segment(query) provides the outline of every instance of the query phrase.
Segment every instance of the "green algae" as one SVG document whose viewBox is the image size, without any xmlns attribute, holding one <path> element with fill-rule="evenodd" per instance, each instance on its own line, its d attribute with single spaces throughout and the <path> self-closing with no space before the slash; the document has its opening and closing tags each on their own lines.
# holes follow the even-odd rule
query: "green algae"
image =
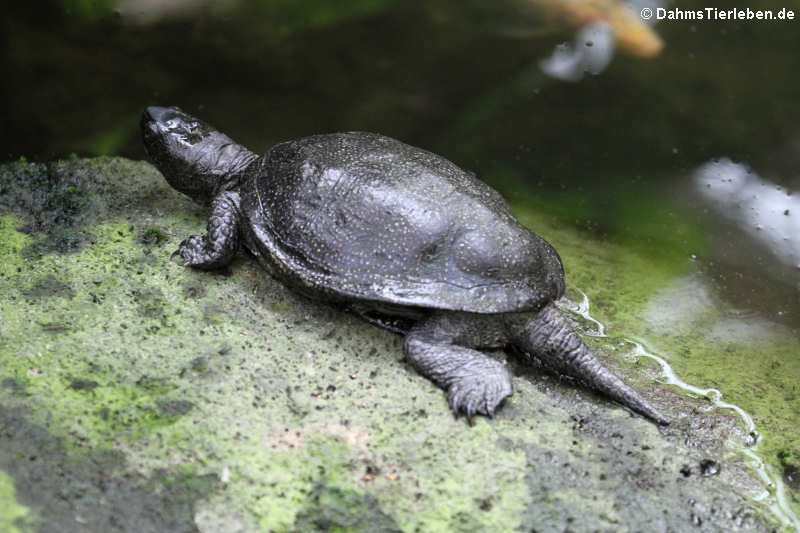
<svg viewBox="0 0 800 533">
<path fill-rule="evenodd" d="M 0 171 L 0 210 L 18 212 L 25 218 L 26 224 L 19 229 L 36 237 L 22 252 L 22 256 L 29 259 L 34 259 L 51 252 L 67 253 L 80 249 L 91 237 L 81 231 L 82 220 L 92 209 L 95 202 L 92 194 L 83 181 L 83 176 L 78 173 L 68 172 L 59 172 L 55 164 L 30 163 L 22 160 L 3 167 Z"/>
<path fill-rule="evenodd" d="M 225 275 L 188 270 L 168 260 L 184 236 L 203 230 L 203 213 L 167 188 L 156 173 L 146 165 L 102 158 L 74 162 L 73 173 L 82 174 L 103 205 L 82 226 L 93 242 L 72 254 L 49 253 L 23 260 L 20 250 L 36 237 L 18 232 L 20 218 L 2 218 L 2 242 L 11 242 L 0 290 L 11 297 L 4 302 L 0 368 L 7 387 L 0 388 L 0 406 L 28 408 L 13 419 L 46 432 L 57 462 L 93 464 L 95 454 L 115 453 L 114 475 L 135 477 L 119 491 L 144 491 L 146 501 L 180 509 L 178 524 L 213 523 L 216 530 L 234 530 L 239 526 L 257 530 L 357 529 L 370 522 L 403 531 L 562 529 L 588 523 L 619 530 L 621 524 L 646 524 L 656 516 L 665 529 L 689 525 L 692 513 L 722 528 L 739 522 L 745 528 L 764 530 L 758 507 L 747 501 L 760 490 L 740 460 L 725 457 L 724 442 L 737 432 L 737 420 L 715 414 L 693 413 L 664 431 L 597 396 L 509 357 L 516 391 L 494 420 L 479 419 L 471 426 L 451 416 L 442 392 L 402 362 L 401 339 L 330 307 L 311 303 L 270 278 L 249 258 L 239 257 Z M 571 284 L 586 289 L 601 308 L 611 327 L 622 332 L 625 323 L 613 320 L 627 309 L 640 309 L 686 267 L 680 263 L 664 265 L 528 214 L 522 217 L 562 250 Z M 658 405 L 673 413 L 690 412 L 692 404 L 648 381 L 644 369 L 614 354 L 607 360 Z M 21 465 L 12 474 L 23 504 L 40 510 L 36 486 L 26 482 Z M 680 473 L 710 458 L 723 462 L 721 474 L 710 478 Z M 164 496 L 182 487 L 186 490 L 180 501 Z M 653 274 L 637 284 L 637 269 L 648 269 Z M 158 228 L 158 238 L 143 238 L 151 228 Z M 50 286 L 50 293 L 29 292 Z M 687 497 L 699 503 L 690 510 Z"/>
<path fill-rule="evenodd" d="M 0 530 L 9 533 L 21 533 L 30 529 L 28 524 L 26 524 L 30 512 L 28 508 L 16 502 L 14 485 L 13 480 L 5 473 L 0 470 Z"/>
<path fill-rule="evenodd" d="M 800 373 L 800 360 L 795 356 L 800 350 L 800 339 L 788 328 L 768 320 L 745 314 L 713 294 L 713 290 L 701 282 L 697 276 L 689 276 L 679 280 L 654 298 L 645 310 L 645 320 L 636 334 L 652 339 L 651 348 L 669 356 L 670 364 L 683 379 L 704 388 L 708 387 L 720 390 L 725 401 L 740 406 L 753 417 L 759 440 L 758 453 L 778 472 L 782 473 L 800 463 L 800 435 L 797 430 L 798 412 L 798 377 Z M 688 287 L 692 287 L 699 302 L 688 312 L 677 318 L 654 307 L 660 305 L 667 309 L 677 293 Z M 659 331 L 666 322 L 673 330 L 668 333 Z M 800 512 L 800 503 L 791 498 L 795 512 Z"/>
<path fill-rule="evenodd" d="M 117 451 L 83 442 L 79 451 L 67 452 L 64 446 L 69 437 L 56 438 L 42 425 L 31 423 L 24 408 L 7 408 L 0 403 L 0 423 L 2 442 L 0 449 L 0 466 L 15 483 L 16 498 L 30 509 L 30 530 L 63 533 L 97 531 L 132 530 L 150 533 L 165 531 L 187 532 L 196 531 L 192 519 L 194 504 L 217 483 L 213 476 L 193 474 L 187 466 L 170 472 L 158 470 L 146 478 L 127 466 L 123 456 Z M 2 506 L 9 502 L 8 493 L 3 493 Z"/>
<path fill-rule="evenodd" d="M 329 487 L 325 485 L 316 485 L 308 496 L 302 510 L 298 513 L 294 525 L 295 531 L 352 532 L 360 532 L 383 531 L 390 533 L 399 533 L 400 530 L 390 517 L 380 510 L 374 499 L 367 495 L 360 494 L 356 491 Z"/>
<path fill-rule="evenodd" d="M 0 242 L 2 242 L 2 246 L 0 246 L 0 275 L 5 278 L 10 276 L 17 272 L 17 269 L 21 269 L 24 262 L 22 258 L 22 251 L 29 246 L 32 240 L 29 236 L 15 230 L 22 224 L 21 219 L 14 216 L 4 215 L 0 217 Z"/>
</svg>

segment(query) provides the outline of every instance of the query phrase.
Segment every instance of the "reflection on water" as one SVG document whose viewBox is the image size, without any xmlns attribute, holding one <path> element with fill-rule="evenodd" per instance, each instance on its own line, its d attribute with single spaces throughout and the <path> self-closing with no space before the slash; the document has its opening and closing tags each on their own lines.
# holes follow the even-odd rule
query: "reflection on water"
<svg viewBox="0 0 800 533">
<path fill-rule="evenodd" d="M 642 314 L 642 318 L 645 322 L 656 325 L 662 330 L 672 332 L 684 332 L 689 328 L 697 325 L 706 315 L 714 310 L 715 303 L 705 280 L 700 275 L 693 275 L 679 279 L 649 299 Z"/>
<path fill-rule="evenodd" d="M 578 28 L 599 24 L 607 26 L 620 49 L 627 54 L 643 58 L 652 58 L 658 55 L 663 49 L 663 41 L 650 27 L 650 23 L 643 21 L 639 14 L 640 8 L 636 3 L 619 0 L 576 0 L 572 1 L 558 0 L 523 0 L 537 7 L 552 17 L 562 19 L 573 27 Z"/>
<path fill-rule="evenodd" d="M 794 291 L 800 294 L 800 197 L 791 189 L 779 186 L 761 177 L 745 164 L 723 158 L 702 164 L 693 174 L 693 182 L 696 190 L 714 212 L 736 228 L 728 247 L 730 260 L 741 263 L 761 263 L 761 271 L 791 286 Z M 759 255 L 768 254 L 771 260 L 759 261 Z M 744 241 L 738 236 L 747 236 Z"/>
<path fill-rule="evenodd" d="M 703 164 L 694 172 L 694 179 L 697 189 L 709 202 L 716 212 L 733 222 L 752 238 L 764 244 L 783 263 L 800 269 L 800 195 L 793 195 L 793 191 L 781 187 L 762 178 L 746 165 L 723 158 Z"/>
<path fill-rule="evenodd" d="M 607 23 L 600 22 L 585 26 L 578 31 L 573 42 L 560 44 L 556 48 L 550 57 L 540 62 L 540 69 L 551 77 L 564 81 L 576 82 L 581 80 L 586 72 L 595 75 L 603 72 L 614 56 L 615 43 L 613 31 Z"/>
<path fill-rule="evenodd" d="M 667 2 L 660 0 L 631 0 L 627 2 L 619 2 L 611 0 L 601 10 L 598 2 L 575 3 L 546 0 L 529 0 L 553 11 L 556 5 L 581 24 L 573 41 L 557 45 L 551 56 L 540 62 L 540 67 L 544 73 L 556 79 L 569 82 L 576 82 L 582 80 L 585 73 L 596 75 L 604 71 L 613 58 L 617 43 L 619 43 L 621 50 L 629 54 L 652 59 L 661 52 L 663 44 L 658 35 L 649 28 L 658 20 L 654 17 L 643 19 L 635 15 L 648 8 L 653 12 Z"/>
</svg>

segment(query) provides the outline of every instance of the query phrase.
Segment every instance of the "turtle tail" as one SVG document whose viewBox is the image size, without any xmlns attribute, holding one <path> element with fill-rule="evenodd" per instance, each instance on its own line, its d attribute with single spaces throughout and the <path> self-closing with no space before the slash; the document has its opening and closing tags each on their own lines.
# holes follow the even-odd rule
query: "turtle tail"
<svg viewBox="0 0 800 533">
<path fill-rule="evenodd" d="M 662 425 L 669 425 L 669 420 L 652 407 L 648 402 L 605 367 L 598 360 L 554 304 L 550 303 L 531 319 L 515 328 L 515 344 L 525 351 L 538 357 L 545 366 L 557 372 L 574 378 L 586 386 L 600 392 L 636 412 Z"/>
</svg>

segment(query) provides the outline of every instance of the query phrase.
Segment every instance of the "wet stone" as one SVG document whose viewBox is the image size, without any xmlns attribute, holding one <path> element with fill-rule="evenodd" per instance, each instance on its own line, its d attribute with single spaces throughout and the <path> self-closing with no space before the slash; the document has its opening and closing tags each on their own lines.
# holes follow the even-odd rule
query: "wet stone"
<svg viewBox="0 0 800 533">
<path fill-rule="evenodd" d="M 720 472 L 720 464 L 716 461 L 709 459 L 705 459 L 700 462 L 700 471 L 702 476 L 706 477 L 718 475 Z"/>
<path fill-rule="evenodd" d="M 140 240 L 141 243 L 147 246 L 155 246 L 159 245 L 164 242 L 167 238 L 167 236 L 163 230 L 157 227 L 151 227 L 144 230 L 141 235 Z"/>
<path fill-rule="evenodd" d="M 30 288 L 23 291 L 23 295 L 30 298 L 64 297 L 70 299 L 74 297 L 75 293 L 69 283 L 63 281 L 58 279 L 52 274 L 48 274 L 46 277 L 40 280 Z"/>
<path fill-rule="evenodd" d="M 794 465 L 790 464 L 786 464 L 783 469 L 783 478 L 786 483 L 795 491 L 800 490 L 800 468 Z"/>
<path fill-rule="evenodd" d="M 184 415 L 190 412 L 195 406 L 192 402 L 184 400 L 173 400 L 159 403 L 159 408 L 162 414 L 167 415 Z"/>
</svg>

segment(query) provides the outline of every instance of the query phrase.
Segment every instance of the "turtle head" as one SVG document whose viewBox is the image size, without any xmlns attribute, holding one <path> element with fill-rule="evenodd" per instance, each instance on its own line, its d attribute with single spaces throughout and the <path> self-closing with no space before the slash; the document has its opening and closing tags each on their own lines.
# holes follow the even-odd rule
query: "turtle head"
<svg viewBox="0 0 800 533">
<path fill-rule="evenodd" d="M 171 186 L 199 203 L 206 205 L 220 192 L 238 187 L 240 175 L 257 156 L 222 133 L 207 124 L 176 107 L 158 107 L 152 106 L 145 109 L 141 119 L 141 127 L 145 151 L 151 161 L 161 172 Z"/>
</svg>

